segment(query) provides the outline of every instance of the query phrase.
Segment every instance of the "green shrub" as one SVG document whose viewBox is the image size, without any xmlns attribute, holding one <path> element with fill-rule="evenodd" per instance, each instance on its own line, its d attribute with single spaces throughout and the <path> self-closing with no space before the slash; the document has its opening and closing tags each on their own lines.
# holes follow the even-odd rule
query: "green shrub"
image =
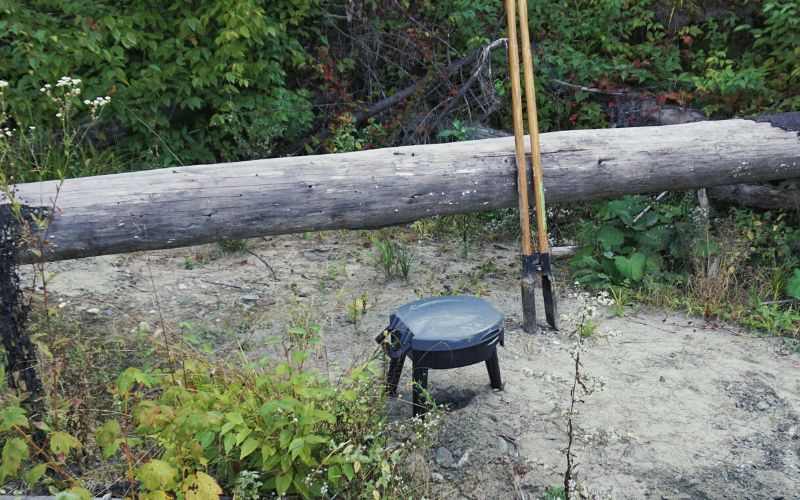
<svg viewBox="0 0 800 500">
<path fill-rule="evenodd" d="M 95 440 L 107 460 L 120 453 L 127 464 L 127 479 L 141 483 L 143 498 L 162 498 L 166 495 L 185 495 L 191 490 L 214 497 L 224 492 L 245 491 L 254 499 L 274 493 L 312 497 L 337 495 L 349 498 L 385 497 L 409 491 L 410 486 L 402 481 L 399 465 L 416 445 L 402 444 L 410 436 L 398 432 L 398 427 L 384 423 L 384 392 L 378 377 L 380 368 L 373 363 L 353 367 L 334 383 L 304 366 L 308 352 L 288 349 L 286 361 L 273 363 L 264 360 L 246 367 L 223 366 L 198 359 L 185 360 L 177 371 L 127 369 L 119 376 L 111 391 L 119 401 L 121 419 L 108 421 L 96 430 Z M 31 438 L 31 425 L 19 403 L 9 402 L 0 414 L 0 442 L 3 446 L 0 481 L 19 476 L 34 486 L 48 468 L 62 475 L 60 484 L 79 486 L 80 482 L 66 467 L 71 451 L 86 445 L 64 432 L 52 432 L 40 423 L 39 427 L 47 432 L 45 449 L 35 447 Z M 411 425 L 412 437 L 420 438 L 423 426 Z"/>
<path fill-rule="evenodd" d="M 650 203 L 650 198 L 642 196 L 629 196 L 600 204 L 594 220 L 588 223 L 581 251 L 570 259 L 570 268 L 574 277 L 579 283 L 592 289 L 606 288 L 610 285 L 641 284 L 647 276 L 659 279 L 680 279 L 685 270 L 685 256 L 689 248 L 683 235 L 692 234 L 687 221 L 687 209 L 682 203 L 672 204 Z M 651 209 L 645 211 L 649 204 Z"/>
<path fill-rule="evenodd" d="M 277 141 L 292 138 L 306 131 L 313 117 L 306 83 L 300 77 L 306 69 L 310 58 L 302 43 L 316 30 L 312 21 L 319 13 L 319 0 L 261 2 L 254 0 L 200 0 L 187 9 L 183 3 L 142 0 L 131 2 L 105 2 L 94 0 L 24 2 L 17 0 L 0 0 L 0 75 L 11 83 L 11 115 L 25 118 L 29 124 L 45 130 L 52 119 L 38 98 L 40 87 L 65 75 L 82 78 L 86 97 L 113 96 L 105 117 L 106 127 L 97 127 L 96 140 L 108 140 L 122 126 L 126 148 L 144 151 L 151 165 L 209 162 L 266 156 Z"/>
</svg>

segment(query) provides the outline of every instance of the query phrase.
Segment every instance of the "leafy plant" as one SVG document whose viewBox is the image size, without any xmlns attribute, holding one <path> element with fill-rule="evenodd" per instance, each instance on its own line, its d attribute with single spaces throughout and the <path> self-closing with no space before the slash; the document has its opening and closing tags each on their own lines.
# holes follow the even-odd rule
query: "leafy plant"
<svg viewBox="0 0 800 500">
<path fill-rule="evenodd" d="M 786 284 L 785 290 L 787 295 L 796 299 L 800 299 L 800 269 L 794 269 L 793 274 L 789 278 Z"/>
<path fill-rule="evenodd" d="M 671 271 L 683 272 L 681 256 L 686 249 L 682 238 L 678 237 L 681 231 L 688 231 L 685 217 L 686 209 L 682 204 L 662 205 L 650 204 L 648 198 L 637 196 L 629 196 L 622 199 L 601 204 L 596 215 L 596 221 L 585 232 L 583 249 L 570 260 L 570 268 L 578 283 L 593 289 L 628 283 L 642 283 L 645 276 L 677 278 Z"/>
<path fill-rule="evenodd" d="M 459 120 L 453 120 L 451 128 L 440 131 L 437 137 L 445 139 L 450 139 L 457 142 L 469 140 L 476 129 L 467 125 Z"/>
<path fill-rule="evenodd" d="M 268 154 L 278 138 L 296 137 L 308 128 L 313 117 L 307 89 L 299 88 L 286 72 L 303 70 L 311 59 L 302 43 L 316 30 L 312 20 L 320 17 L 318 0 L 264 3 L 252 0 L 201 1 L 188 10 L 148 0 L 127 4 L 78 0 L 68 5 L 49 0 L 35 4 L 14 0 L 0 2 L 1 21 L 0 73 L 14 83 L 13 116 L 31 116 L 37 129 L 48 129 L 49 115 L 42 113 L 35 97 L 43 83 L 80 68 L 89 96 L 112 95 L 104 127 L 94 135 L 102 142 L 110 142 L 122 128 L 130 133 L 122 138 L 128 149 L 145 151 L 153 165 L 169 165 L 182 162 L 201 163 L 225 159 L 251 158 Z"/>
<path fill-rule="evenodd" d="M 234 497 L 243 500 L 258 500 L 260 497 L 260 491 L 263 485 L 258 472 L 245 470 L 240 472 L 236 482 L 236 486 L 234 490 Z"/>
</svg>

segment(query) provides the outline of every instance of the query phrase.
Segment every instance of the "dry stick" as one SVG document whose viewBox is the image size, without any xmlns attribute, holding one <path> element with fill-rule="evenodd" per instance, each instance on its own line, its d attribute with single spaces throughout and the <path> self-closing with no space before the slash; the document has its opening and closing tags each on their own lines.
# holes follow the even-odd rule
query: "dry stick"
<svg viewBox="0 0 800 500">
<path fill-rule="evenodd" d="M 564 487 L 565 499 L 570 500 L 570 485 L 572 481 L 572 476 L 573 466 L 571 449 L 573 442 L 574 434 L 572 418 L 576 401 L 575 395 L 578 383 L 580 382 L 580 348 L 577 349 L 575 360 L 575 376 L 571 392 L 571 403 L 570 410 L 568 414 L 568 445 L 566 450 L 567 466 L 564 477 Z"/>
<path fill-rule="evenodd" d="M 519 65 L 519 52 L 517 36 L 517 24 L 515 6 L 515 0 L 506 0 L 506 4 L 508 31 L 508 48 L 509 74 L 511 82 L 512 105 L 517 173 L 518 202 L 521 231 L 521 248 L 523 256 L 530 256 L 532 252 L 532 244 L 530 228 L 528 192 L 528 185 L 523 128 L 522 104 Z M 523 328 L 527 333 L 532 333 L 536 330 L 535 317 L 534 282 L 533 275 L 526 272 L 523 265 L 523 273 L 521 286 L 522 292 Z"/>
<path fill-rule="evenodd" d="M 17 425 L 14 423 L 13 427 L 33 449 L 44 458 L 48 466 L 55 470 L 64 477 L 67 482 L 71 485 L 75 483 L 75 477 L 65 469 L 57 462 L 42 448 L 25 432 Z"/>
<path fill-rule="evenodd" d="M 255 257 L 259 260 L 268 268 L 272 275 L 273 279 L 278 280 L 278 279 L 275 272 L 268 262 L 260 256 L 252 251 L 246 248 L 245 252 Z"/>
<path fill-rule="evenodd" d="M 404 99 L 412 95 L 437 76 L 441 79 L 448 78 L 460 70 L 460 69 L 476 60 L 483 52 L 485 48 L 480 48 L 468 56 L 459 60 L 436 72 L 429 76 L 427 76 L 394 94 L 383 99 L 373 104 L 364 106 L 354 112 L 353 113 L 357 125 L 361 125 L 370 118 L 398 104 Z M 303 144 L 311 144 L 315 148 L 332 134 L 330 128 L 326 127 L 320 130 Z M 500 45 L 495 41 L 488 45 L 492 50 L 496 48 Z M 302 147 L 297 151 L 302 151 Z"/>
<path fill-rule="evenodd" d="M 649 203 L 640 213 L 635 216 L 633 220 L 633 225 L 637 222 L 648 212 L 652 209 L 652 203 Z M 655 198 L 654 202 L 660 202 L 668 193 L 667 191 L 663 191 Z"/>
<path fill-rule="evenodd" d="M 491 64 L 489 57 L 492 51 L 502 45 L 507 45 L 509 39 L 505 38 L 500 38 L 485 46 L 481 51 L 475 68 L 468 80 L 463 84 L 457 94 L 440 103 L 431 110 L 423 121 L 433 114 L 440 107 L 445 106 L 445 111 L 436 117 L 431 124 L 427 126 L 427 130 L 432 130 L 447 116 L 452 112 L 454 108 L 449 107 L 449 103 L 458 101 L 471 89 L 473 85 L 478 79 L 483 69 L 487 63 Z"/>
</svg>

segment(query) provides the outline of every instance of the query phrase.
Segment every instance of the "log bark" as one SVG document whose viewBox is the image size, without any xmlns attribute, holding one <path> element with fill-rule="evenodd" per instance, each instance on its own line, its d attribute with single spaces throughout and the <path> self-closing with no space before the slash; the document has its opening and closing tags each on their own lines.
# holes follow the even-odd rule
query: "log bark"
<svg viewBox="0 0 800 500">
<path fill-rule="evenodd" d="M 760 208 L 771 210 L 782 209 L 791 209 L 800 210 L 800 191 L 796 187 L 784 188 L 767 185 L 740 184 L 733 186 L 718 186 L 708 189 L 708 195 L 716 200 L 735 203 L 742 206 Z"/>
<path fill-rule="evenodd" d="M 392 148 L 343 154 L 282 158 L 225 164 L 193 166 L 66 180 L 60 185 L 57 202 L 53 202 L 59 183 L 47 182 L 17 185 L 17 200 L 32 209 L 56 207 L 47 234 L 46 259 L 53 260 L 185 246 L 221 240 L 320 230 L 379 227 L 413 221 L 435 215 L 448 215 L 515 206 L 517 197 L 513 137 L 468 142 Z M 560 203 L 618 197 L 624 195 L 800 177 L 800 139 L 793 123 L 800 123 L 800 112 L 772 120 L 780 125 L 741 119 L 670 126 L 553 132 L 541 135 L 542 159 L 547 201 Z M 10 203 L 3 194 L 0 203 Z"/>
</svg>

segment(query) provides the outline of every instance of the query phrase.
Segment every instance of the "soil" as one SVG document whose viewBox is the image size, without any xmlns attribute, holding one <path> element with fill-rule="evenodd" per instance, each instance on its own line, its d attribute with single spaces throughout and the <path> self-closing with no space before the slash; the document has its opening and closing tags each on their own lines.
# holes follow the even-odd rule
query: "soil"
<svg viewBox="0 0 800 500">
<path fill-rule="evenodd" d="M 393 308 L 420 297 L 448 293 L 478 294 L 505 315 L 506 341 L 499 351 L 504 390 L 491 390 L 483 364 L 453 370 L 431 371 L 429 383 L 434 398 L 451 402 L 434 444 L 421 459 L 423 475 L 417 477 L 430 498 L 535 498 L 544 496 L 546 486 L 563 484 L 567 435 L 563 409 L 569 406 L 575 368 L 571 352 L 576 338 L 569 330 L 522 333 L 516 243 L 469 243 L 458 241 L 410 241 L 417 255 L 408 280 L 387 277 L 376 263 L 368 232 L 343 232 L 252 240 L 247 253 L 225 254 L 215 245 L 176 250 L 82 259 L 51 264 L 47 269 L 60 272 L 49 287 L 63 311 L 84 321 L 115 328 L 120 334 L 150 332 L 162 326 L 177 332 L 182 321 L 192 323 L 192 335 L 220 356 L 243 347 L 259 355 L 263 339 L 286 332 L 294 314 L 309 313 L 321 324 L 326 346 L 316 357 L 317 366 L 332 373 L 375 354 L 374 336 L 383 330 Z M 574 415 L 576 476 L 582 487 L 601 498 L 800 498 L 800 354 L 783 351 L 776 339 L 762 338 L 727 324 L 710 323 L 681 313 L 628 307 L 620 318 L 603 308 L 597 335 L 584 343 L 581 372 L 605 381 L 603 390 L 581 398 Z M 388 406 L 392 418 L 410 418 L 410 369 L 401 378 L 401 395 Z M 574 315 L 581 304 L 561 281 L 560 310 Z"/>
</svg>

